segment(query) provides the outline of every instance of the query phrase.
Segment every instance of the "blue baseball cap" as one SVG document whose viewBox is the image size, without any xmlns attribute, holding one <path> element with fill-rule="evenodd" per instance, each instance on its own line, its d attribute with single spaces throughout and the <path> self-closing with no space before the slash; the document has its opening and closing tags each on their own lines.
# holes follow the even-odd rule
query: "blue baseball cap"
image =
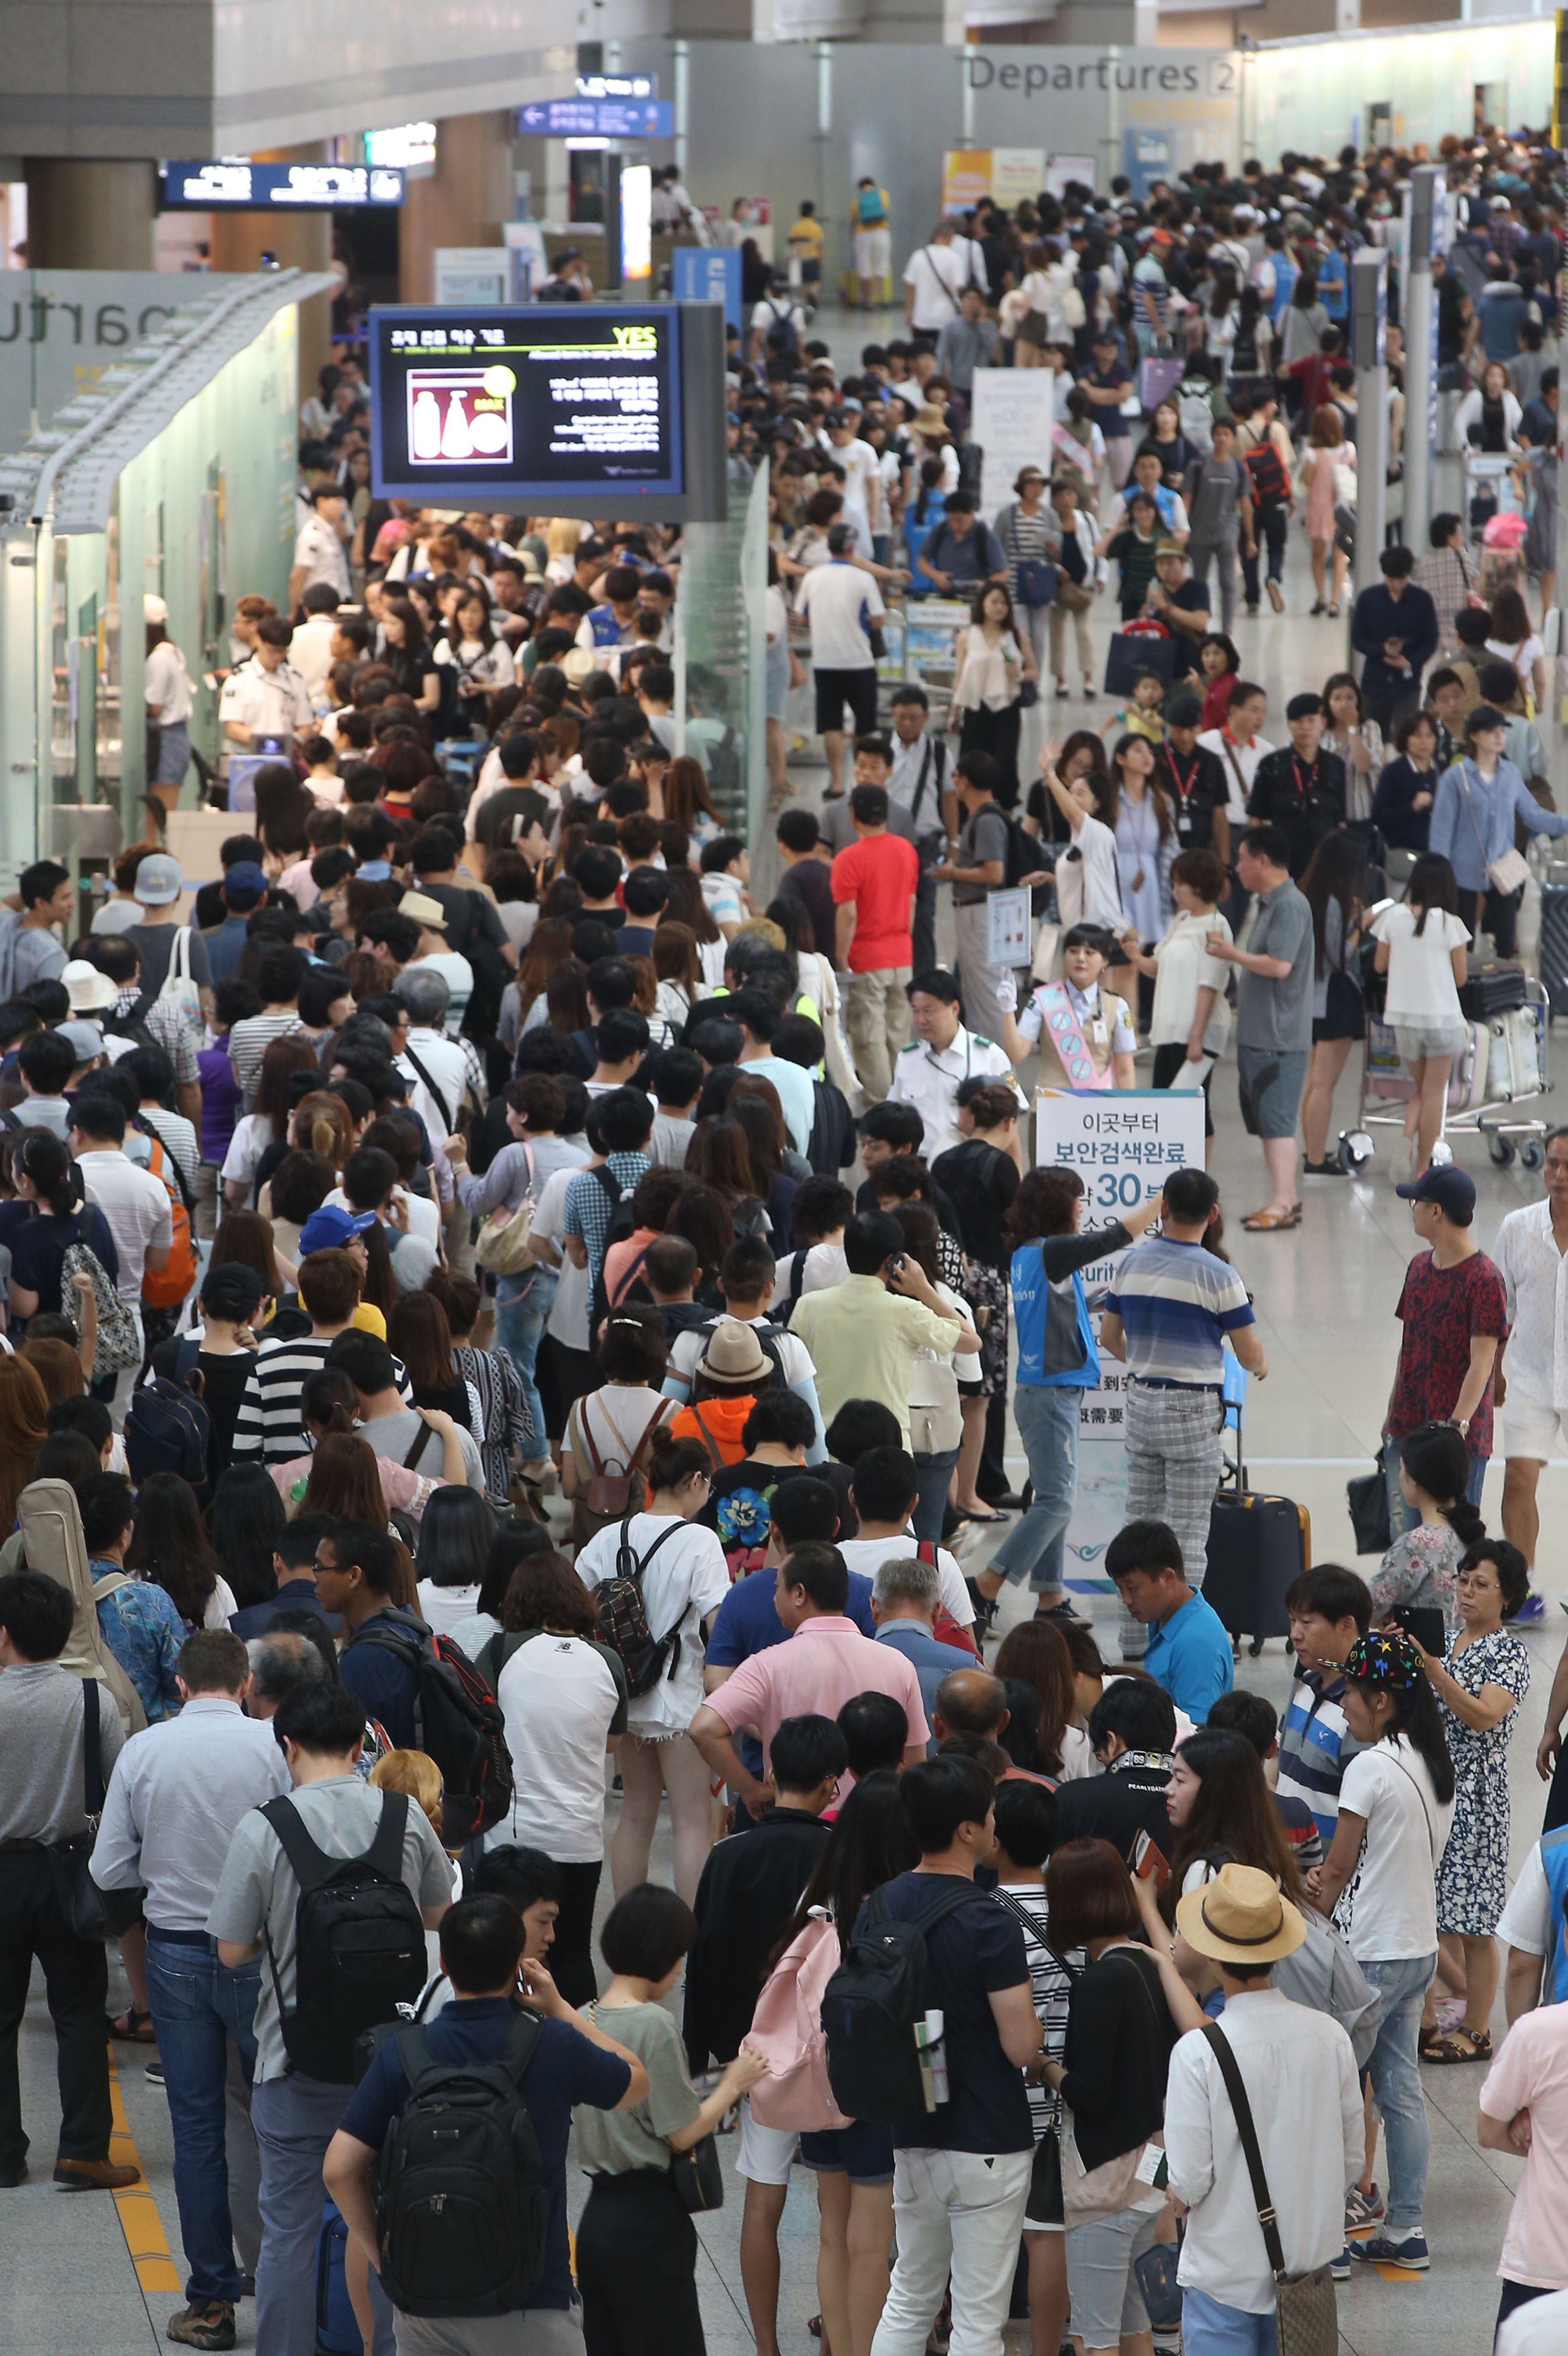
<svg viewBox="0 0 1568 2356">
<path fill-rule="evenodd" d="M 247 860 L 235 862 L 223 870 L 223 885 L 226 890 L 233 891 L 264 893 L 267 888 L 267 881 L 261 866 L 255 862 Z"/>
<path fill-rule="evenodd" d="M 357 1214 L 336 1205 L 322 1205 L 309 1216 L 300 1232 L 299 1246 L 302 1258 L 318 1250 L 341 1248 L 376 1224 L 377 1215 L 373 1210 Z"/>
<path fill-rule="evenodd" d="M 1475 1184 L 1469 1174 L 1456 1165 L 1434 1163 L 1415 1181 L 1396 1184 L 1395 1193 L 1405 1200 L 1434 1202 L 1455 1225 L 1467 1227 L 1473 1221 L 1477 1199 Z"/>
</svg>

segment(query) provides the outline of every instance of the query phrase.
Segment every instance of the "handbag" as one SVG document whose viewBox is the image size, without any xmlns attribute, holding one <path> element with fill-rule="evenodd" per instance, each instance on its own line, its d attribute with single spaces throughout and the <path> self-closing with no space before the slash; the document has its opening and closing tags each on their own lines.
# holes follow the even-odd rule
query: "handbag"
<svg viewBox="0 0 1568 2356">
<path fill-rule="evenodd" d="M 724 2197 L 723 2176 L 715 2135 L 709 2132 L 686 2151 L 672 2154 L 671 2177 L 677 2198 L 687 2213 L 702 2213 L 722 2208 Z"/>
<path fill-rule="evenodd" d="M 1392 1543 L 1392 1520 L 1385 1471 L 1386 1450 L 1379 1449 L 1374 1472 L 1354 1478 L 1347 1483 L 1347 1499 L 1358 1555 L 1385 1552 Z"/>
<path fill-rule="evenodd" d="M 1339 2345 L 1335 2289 L 1329 2264 L 1293 2276 L 1286 2274 L 1282 2244 L 1248 2098 L 1236 2059 L 1218 2023 L 1206 2022 L 1201 2032 L 1213 2050 L 1233 2110 L 1275 2289 L 1278 2356 L 1337 2356 Z"/>
<path fill-rule="evenodd" d="M 1486 860 L 1486 847 L 1475 809 L 1468 776 L 1469 763 L 1461 764 L 1462 784 L 1467 810 L 1485 863 L 1485 872 L 1493 889 L 1504 897 L 1511 897 L 1521 890 L 1531 872 L 1523 856 L 1511 845 L 1494 860 Z"/>
<path fill-rule="evenodd" d="M 1049 2126 L 1035 2146 L 1025 2216 L 1032 2225 L 1064 2224 L 1063 2185 L 1061 2150 L 1057 2129 Z"/>
<path fill-rule="evenodd" d="M 91 1877 L 90 1859 L 105 1798 L 101 1762 L 100 1688 L 95 1678 L 88 1676 L 82 1679 L 84 1811 L 89 1821 L 84 1834 L 48 1846 L 50 1872 L 60 1913 L 70 1934 L 86 1943 L 101 1943 L 110 1933 L 107 1895 Z"/>
<path fill-rule="evenodd" d="M 516 1210 L 507 1214 L 503 1205 L 492 1214 L 482 1228 L 475 1246 L 475 1258 L 479 1265 L 496 1275 L 512 1275 L 530 1266 L 530 1256 L 527 1248 L 537 1207 L 534 1166 L 530 1145 L 523 1144 L 527 1175 L 525 1192 Z"/>
<path fill-rule="evenodd" d="M 1153 2190 L 1139 2175 L 1147 2146 L 1145 2140 L 1092 2169 L 1086 2167 L 1078 2151 L 1072 2113 L 1062 2104 L 1060 2145 L 1063 2222 L 1067 2229 L 1097 2221 L 1136 2204 L 1141 2192 Z M 1163 2194 L 1154 2196 L 1155 2206 L 1163 2205 Z"/>
</svg>

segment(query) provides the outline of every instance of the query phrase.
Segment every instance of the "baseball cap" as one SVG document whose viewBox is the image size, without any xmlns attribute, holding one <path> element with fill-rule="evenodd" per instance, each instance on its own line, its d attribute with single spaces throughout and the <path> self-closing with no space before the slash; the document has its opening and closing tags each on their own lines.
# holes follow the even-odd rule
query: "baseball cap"
<svg viewBox="0 0 1568 2356">
<path fill-rule="evenodd" d="M 87 1063 L 104 1054 L 103 1032 L 96 1023 L 86 1021 L 69 1021 L 57 1026 L 59 1034 L 69 1042 L 79 1063 Z"/>
<path fill-rule="evenodd" d="M 398 913 L 411 917 L 421 926 L 431 930 L 444 931 L 447 927 L 444 909 L 440 902 L 423 894 L 410 891 L 405 893 L 398 905 Z"/>
<path fill-rule="evenodd" d="M 266 880 L 262 868 L 255 862 L 247 860 L 236 862 L 223 870 L 223 884 L 225 888 L 239 891 L 265 892 Z"/>
<path fill-rule="evenodd" d="M 1476 1186 L 1471 1177 L 1456 1164 L 1433 1164 L 1419 1179 L 1396 1185 L 1395 1192 L 1405 1200 L 1433 1202 L 1456 1225 L 1468 1226 L 1473 1219 L 1476 1204 Z"/>
<path fill-rule="evenodd" d="M 370 1211 L 356 1214 L 337 1205 L 323 1205 L 310 1215 L 300 1232 L 299 1248 L 302 1258 L 317 1250 L 340 1248 L 376 1224 L 376 1212 Z"/>
<path fill-rule="evenodd" d="M 177 900 L 184 887 L 183 871 L 178 861 L 170 855 L 156 853 L 142 861 L 137 872 L 135 884 L 135 897 L 143 906 L 165 906 Z"/>
<path fill-rule="evenodd" d="M 144 619 L 146 624 L 164 624 L 167 618 L 167 605 L 164 598 L 148 592 L 144 597 Z"/>
<path fill-rule="evenodd" d="M 119 994 L 118 986 L 93 963 L 82 958 L 69 960 L 59 977 L 66 990 L 72 1013 L 105 1008 L 114 1003 Z"/>
</svg>

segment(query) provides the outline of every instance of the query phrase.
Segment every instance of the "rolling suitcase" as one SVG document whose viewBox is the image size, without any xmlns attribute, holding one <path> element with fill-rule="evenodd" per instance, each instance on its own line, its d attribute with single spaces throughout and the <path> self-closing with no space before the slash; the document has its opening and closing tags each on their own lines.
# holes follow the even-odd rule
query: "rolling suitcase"
<svg viewBox="0 0 1568 2356">
<path fill-rule="evenodd" d="M 1288 1635 L 1289 1620 L 1285 1593 L 1310 1562 L 1310 1521 L 1307 1511 L 1286 1497 L 1253 1491 L 1248 1484 L 1242 1448 L 1241 1414 L 1236 1419 L 1238 1454 L 1228 1481 L 1215 1494 L 1211 1518 L 1202 1595 L 1233 1638 L 1245 1634 L 1253 1639 L 1250 1649 L 1255 1657 L 1267 1637 Z"/>
<path fill-rule="evenodd" d="M 1458 991 L 1461 1012 L 1471 1022 L 1487 1022 L 1524 1005 L 1528 988 L 1523 967 L 1520 963 L 1492 959 L 1474 966 Z"/>
<path fill-rule="evenodd" d="M 1559 865 L 1551 870 L 1541 889 L 1541 913 L 1538 958 L 1552 1017 L 1568 1014 L 1568 873 Z"/>
</svg>

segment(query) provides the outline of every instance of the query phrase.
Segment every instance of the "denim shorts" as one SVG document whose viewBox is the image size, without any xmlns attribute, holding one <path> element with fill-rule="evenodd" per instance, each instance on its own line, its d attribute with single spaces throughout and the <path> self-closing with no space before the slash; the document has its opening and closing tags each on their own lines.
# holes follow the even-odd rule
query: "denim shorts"
<svg viewBox="0 0 1568 2356">
<path fill-rule="evenodd" d="M 1065 2250 L 1073 2331 L 1088 2348 L 1115 2348 L 1122 2335 L 1148 2330 L 1149 2321 L 1134 2264 L 1154 2243 L 1159 2211 L 1129 2207 L 1091 2222 L 1069 2227 Z"/>
<path fill-rule="evenodd" d="M 841 2129 L 802 2133 L 799 2155 L 804 2165 L 823 2173 L 847 2173 L 852 2184 L 876 2185 L 891 2182 L 894 2174 L 892 2140 L 890 2129 L 856 2120 Z"/>
</svg>

